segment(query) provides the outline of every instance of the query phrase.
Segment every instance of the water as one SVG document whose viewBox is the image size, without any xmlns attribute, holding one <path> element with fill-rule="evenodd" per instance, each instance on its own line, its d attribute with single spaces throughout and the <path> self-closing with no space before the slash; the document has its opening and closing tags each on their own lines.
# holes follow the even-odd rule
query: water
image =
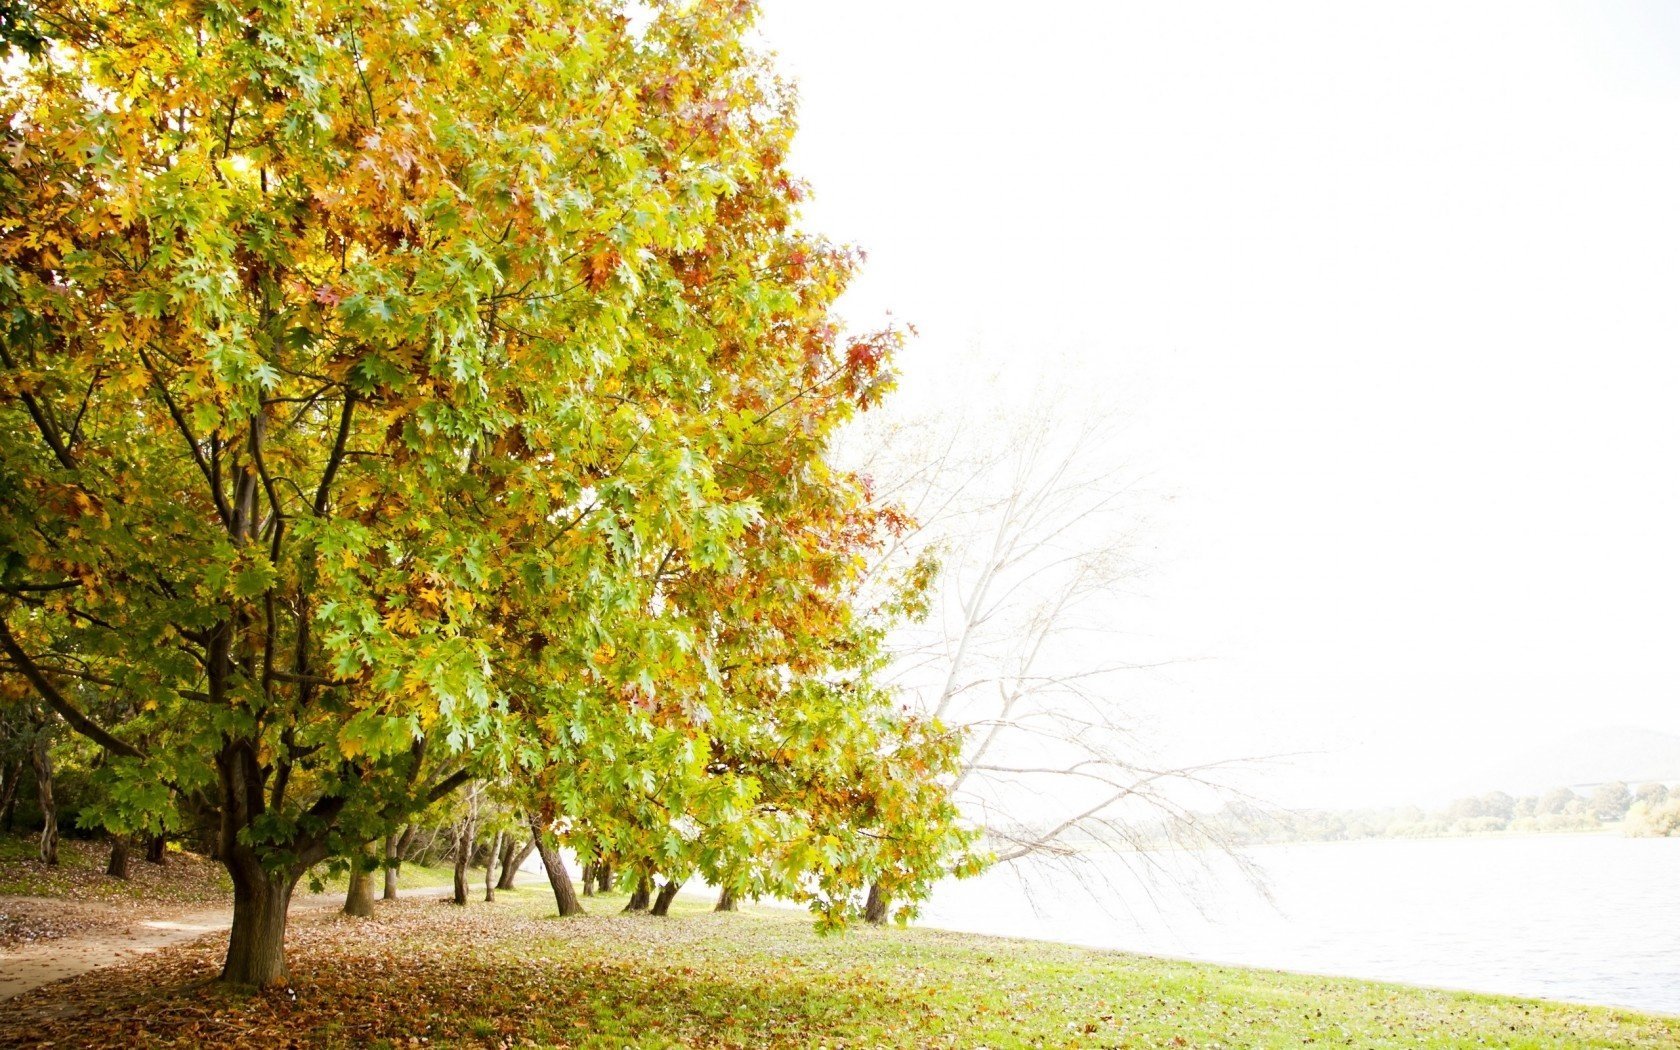
<svg viewBox="0 0 1680 1050">
<path fill-rule="evenodd" d="M 943 884 L 924 910 L 923 925 L 1270 968 L 1603 1004 L 1680 1014 L 1680 839 L 1632 839 L 1584 833 L 1580 835 L 1370 841 L 1253 848 L 1247 855 L 1261 869 L 1272 900 L 1257 892 L 1228 857 L 1191 853 L 1108 857 L 1079 864 L 1080 875 L 1047 861 L 1001 867 L 972 880 Z"/>
</svg>

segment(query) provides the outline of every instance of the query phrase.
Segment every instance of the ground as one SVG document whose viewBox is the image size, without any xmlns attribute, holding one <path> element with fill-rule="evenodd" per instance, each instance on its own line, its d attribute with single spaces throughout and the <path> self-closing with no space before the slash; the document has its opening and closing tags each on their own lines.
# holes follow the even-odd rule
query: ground
<svg viewBox="0 0 1680 1050">
<path fill-rule="evenodd" d="M 222 936 L 166 947 L 138 960 L 0 1002 L 0 1046 L 155 1047 L 159 1046 L 964 1047 L 1509 1047 L 1673 1047 L 1680 1044 L 1680 1020 L 1621 1011 L 1168 961 L 1119 953 L 918 929 L 861 929 L 820 937 L 801 913 L 765 908 L 716 915 L 703 898 L 680 898 L 670 919 L 619 915 L 622 896 L 586 900 L 591 916 L 559 920 L 544 886 L 461 907 L 422 898 L 380 904 L 372 920 L 352 920 L 325 910 L 296 916 L 288 940 L 292 986 L 263 994 L 227 993 L 211 983 L 221 959 Z"/>
</svg>

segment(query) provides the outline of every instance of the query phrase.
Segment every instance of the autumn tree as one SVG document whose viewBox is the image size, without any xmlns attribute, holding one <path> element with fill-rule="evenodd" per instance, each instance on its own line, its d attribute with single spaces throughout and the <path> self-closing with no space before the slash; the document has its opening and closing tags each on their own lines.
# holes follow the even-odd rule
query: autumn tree
<svg viewBox="0 0 1680 1050">
<path fill-rule="evenodd" d="M 744 42 L 751 5 L 654 3 L 634 22 L 617 2 L 394 3 L 42 0 L 28 10 L 57 37 L 0 72 L 0 280 L 0 652 L 46 706 L 108 754 L 113 809 L 157 813 L 176 803 L 213 828 L 236 894 L 224 980 L 267 986 L 287 980 L 282 933 L 297 878 L 321 859 L 348 856 L 468 780 L 523 768 L 512 723 L 542 720 L 593 759 L 598 711 L 656 680 L 686 683 L 670 716 L 693 720 L 721 677 L 687 618 L 659 615 L 663 566 L 725 576 L 762 509 L 748 488 L 717 481 L 737 442 L 761 436 L 746 405 L 797 402 L 825 376 L 859 402 L 878 394 L 881 354 L 838 337 L 826 315 L 854 260 L 795 229 L 799 187 L 782 166 L 793 128 L 788 95 Z M 689 743 L 642 753 L 638 779 L 700 778 L 706 757 Z"/>
</svg>

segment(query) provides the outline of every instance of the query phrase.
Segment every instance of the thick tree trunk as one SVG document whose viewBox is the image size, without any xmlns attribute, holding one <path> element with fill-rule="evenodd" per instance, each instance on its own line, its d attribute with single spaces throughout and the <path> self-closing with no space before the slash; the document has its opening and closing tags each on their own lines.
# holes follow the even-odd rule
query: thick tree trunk
<svg viewBox="0 0 1680 1050">
<path fill-rule="evenodd" d="M 645 875 L 640 877 L 623 912 L 642 912 L 648 910 L 650 899 L 649 879 Z"/>
<path fill-rule="evenodd" d="M 148 837 L 145 855 L 145 860 L 149 863 L 161 865 L 165 862 L 167 839 L 163 834 L 156 834 Z"/>
<path fill-rule="evenodd" d="M 343 914 L 359 918 L 370 918 L 374 913 L 373 879 L 371 867 L 375 860 L 371 842 L 353 857 L 346 902 L 343 907 Z"/>
<path fill-rule="evenodd" d="M 38 728 L 31 750 L 31 758 L 38 790 L 38 803 L 42 816 L 43 824 L 39 847 L 39 855 L 43 863 L 56 866 L 59 862 L 58 853 L 58 829 L 56 808 L 53 790 L 53 770 L 46 728 Z"/>
<path fill-rule="evenodd" d="M 719 912 L 734 912 L 738 911 L 737 897 L 733 889 L 725 888 L 720 893 L 714 909 Z"/>
<path fill-rule="evenodd" d="M 521 847 L 516 847 L 517 840 L 510 834 L 508 848 L 504 850 L 500 876 L 497 883 L 497 890 L 512 890 L 515 885 L 515 880 L 522 866 L 536 848 L 536 842 L 534 836 Z"/>
<path fill-rule="evenodd" d="M 22 778 L 23 760 L 19 758 L 0 767 L 0 829 L 9 834 L 14 830 L 17 795 L 17 789 Z"/>
<path fill-rule="evenodd" d="M 394 833 L 387 836 L 384 845 L 384 861 L 383 900 L 398 900 L 398 879 L 400 863 L 400 850 L 399 837 Z"/>
<path fill-rule="evenodd" d="M 115 835 L 112 840 L 112 846 L 109 860 L 105 875 L 125 880 L 129 878 L 129 867 L 130 841 L 127 835 Z"/>
<path fill-rule="evenodd" d="M 879 883 L 871 884 L 866 904 L 864 915 L 865 920 L 872 924 L 881 925 L 887 922 L 891 902 L 890 893 L 883 890 Z"/>
<path fill-rule="evenodd" d="M 585 914 L 584 909 L 574 889 L 568 872 L 558 850 L 544 833 L 539 820 L 533 819 L 531 823 L 534 843 L 555 896 L 559 915 L 563 917 Z"/>
<path fill-rule="evenodd" d="M 651 910 L 652 915 L 662 917 L 667 916 L 671 904 L 680 889 L 680 884 L 677 880 L 673 879 L 662 884 L 654 900 Z"/>
<path fill-rule="evenodd" d="M 498 858 L 501 853 L 503 839 L 505 833 L 498 831 L 492 839 L 486 854 L 485 877 L 485 901 L 489 903 L 495 901 L 495 880 Z"/>
<path fill-rule="evenodd" d="M 289 979 L 284 950 L 284 937 L 289 903 L 301 871 L 284 870 L 276 872 L 265 871 L 247 847 L 235 846 L 226 863 L 234 884 L 234 911 L 222 981 L 230 984 L 267 988 L 283 986 Z"/>
</svg>

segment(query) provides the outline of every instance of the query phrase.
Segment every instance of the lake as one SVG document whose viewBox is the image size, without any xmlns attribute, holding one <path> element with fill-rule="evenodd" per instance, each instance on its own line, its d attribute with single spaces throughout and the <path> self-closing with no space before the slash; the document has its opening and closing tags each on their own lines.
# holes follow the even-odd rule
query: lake
<svg viewBox="0 0 1680 1050">
<path fill-rule="evenodd" d="M 1571 835 L 1368 841 L 1255 847 L 1244 855 L 1258 867 L 1271 900 L 1253 886 L 1229 857 L 1190 851 L 1111 856 L 1069 864 L 1043 860 L 1000 867 L 974 879 L 943 884 L 925 908 L 919 925 L 1049 940 L 1216 962 L 1622 1006 L 1680 1015 L 1680 839 L 1631 839 L 1608 835 Z"/>
</svg>

